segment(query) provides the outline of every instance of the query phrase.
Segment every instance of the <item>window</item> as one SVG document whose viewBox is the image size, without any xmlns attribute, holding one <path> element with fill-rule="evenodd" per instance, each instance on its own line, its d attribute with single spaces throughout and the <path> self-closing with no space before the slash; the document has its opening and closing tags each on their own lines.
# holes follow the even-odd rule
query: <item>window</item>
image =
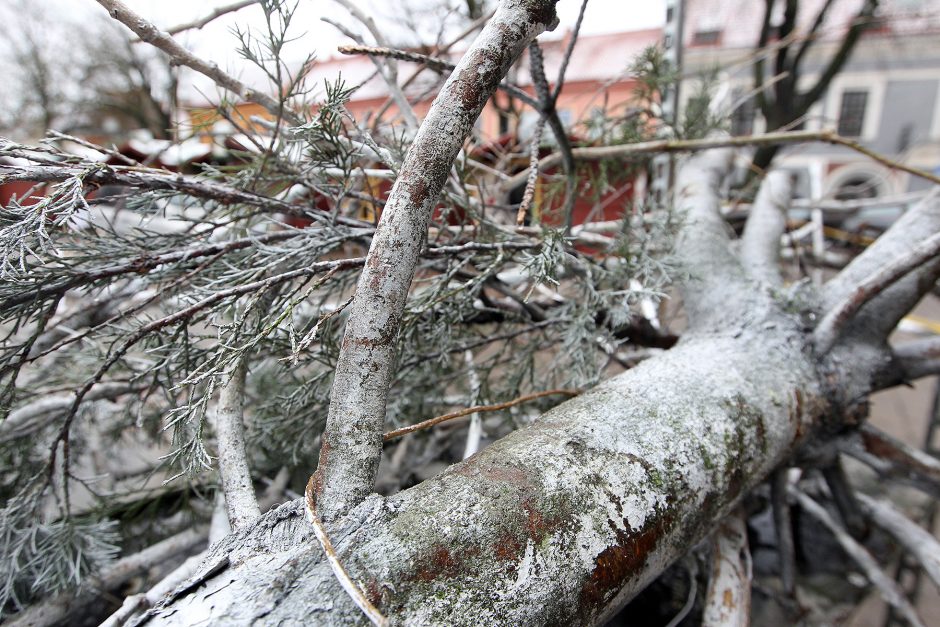
<svg viewBox="0 0 940 627">
<path fill-rule="evenodd" d="M 754 122 L 756 111 L 756 106 L 753 98 L 748 97 L 735 108 L 731 115 L 731 134 L 735 136 L 750 135 L 754 132 Z M 737 90 L 734 96 L 735 101 L 739 101 L 742 96 L 741 90 Z"/>
<path fill-rule="evenodd" d="M 713 29 L 707 30 L 696 31 L 693 36 L 692 45 L 700 46 L 713 45 L 719 44 L 722 32 L 720 29 Z"/>
<path fill-rule="evenodd" d="M 868 96 L 868 92 L 864 90 L 848 90 L 843 92 L 839 115 L 837 132 L 841 135 L 848 137 L 858 137 L 862 135 L 863 128 Z"/>
<path fill-rule="evenodd" d="M 876 198 L 880 196 L 880 187 L 877 181 L 867 175 L 861 174 L 847 179 L 838 186 L 833 195 L 836 200 L 841 200 L 846 201 L 868 199 Z"/>
</svg>

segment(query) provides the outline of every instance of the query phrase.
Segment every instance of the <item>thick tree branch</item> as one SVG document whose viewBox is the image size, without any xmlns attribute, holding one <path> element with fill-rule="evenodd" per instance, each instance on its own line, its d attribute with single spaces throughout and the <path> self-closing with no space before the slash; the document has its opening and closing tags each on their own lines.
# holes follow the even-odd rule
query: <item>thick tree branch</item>
<svg viewBox="0 0 940 627">
<path fill-rule="evenodd" d="M 863 282 L 881 272 L 885 267 L 886 262 L 902 258 L 910 254 L 911 248 L 931 234 L 940 232 L 940 194 L 934 193 L 929 195 L 899 218 L 890 228 L 847 265 L 839 274 L 826 283 L 822 295 L 822 312 L 829 312 L 849 300 Z M 933 262 L 914 272 L 887 289 L 859 312 L 848 331 L 866 343 L 881 342 L 895 327 L 897 323 L 935 283 L 940 264 Z"/>
<path fill-rule="evenodd" d="M 714 523 L 728 514 L 739 497 L 759 482 L 815 430 L 813 425 L 830 411 L 812 357 L 801 347 L 802 330 L 773 315 L 773 328 L 759 322 L 738 331 L 687 339 L 674 348 L 552 410 L 524 430 L 517 431 L 433 479 L 385 499 L 374 495 L 333 524 L 329 534 L 349 573 L 376 607 L 394 623 L 467 625 L 602 624 L 669 564 L 711 531 Z M 310 536 L 302 504 L 294 502 L 262 518 L 255 527 L 234 535 L 214 549 L 209 561 L 227 556 L 231 565 L 222 574 L 151 616 L 163 625 L 179 624 L 189 612 L 203 612 L 208 620 L 224 620 L 236 613 L 247 624 L 258 617 L 273 623 L 314 607 L 318 623 L 328 627 L 361 620 L 361 612 L 342 591 L 322 554 L 297 538 Z"/>
<path fill-rule="evenodd" d="M 395 360 L 395 344 L 405 302 L 432 211 L 455 158 L 479 114 L 512 63 L 535 36 L 556 24 L 553 0 L 504 0 L 442 89 L 415 137 L 385 206 L 352 302 L 334 378 L 330 407 L 314 482 L 318 511 L 327 523 L 364 499 L 373 489 L 381 451 L 386 401 Z"/>
<path fill-rule="evenodd" d="M 724 294 L 729 285 L 743 281 L 743 270 L 738 259 L 731 253 L 729 230 L 719 211 L 719 195 L 722 182 L 731 169 L 733 154 L 730 149 L 722 148 L 693 155 L 679 168 L 676 184 L 676 206 L 683 220 L 677 243 L 677 250 L 683 263 L 692 276 L 681 284 L 683 303 L 688 313 L 691 328 L 699 329 L 733 317 L 726 309 L 727 300 Z"/>
<path fill-rule="evenodd" d="M 838 339 L 843 328 L 848 325 L 854 315 L 861 310 L 863 306 L 907 275 L 940 255 L 940 232 L 915 246 L 905 255 L 890 262 L 873 275 L 858 284 L 845 298 L 830 309 L 824 316 L 814 331 L 814 341 L 818 351 L 822 353 L 828 352 Z M 898 312 L 891 316 L 892 310 L 896 310 L 895 304 L 889 301 L 881 301 L 890 308 L 887 314 L 896 324 L 896 316 L 905 312 Z M 917 290 L 918 299 L 922 291 Z M 877 316 L 879 310 L 871 313 Z M 935 279 L 935 273 L 930 274 Z"/>
<path fill-rule="evenodd" d="M 750 624 L 752 567 L 747 538 L 746 517 L 741 511 L 735 511 L 722 522 L 713 534 L 712 543 L 712 570 L 706 595 L 702 624 L 707 627 L 746 627 Z"/>
<path fill-rule="evenodd" d="M 246 357 L 242 356 L 238 358 L 227 379 L 221 386 L 214 422 L 217 438 L 219 471 L 227 508 L 229 523 L 234 531 L 255 521 L 261 514 L 252 482 L 244 434 L 244 400 L 247 369 Z"/>
<path fill-rule="evenodd" d="M 769 173 L 764 180 L 746 222 L 741 244 L 741 257 L 744 266 L 756 279 L 772 286 L 779 286 L 782 282 L 779 266 L 780 239 L 786 229 L 786 215 L 792 196 L 792 177 L 788 172 L 775 170 Z"/>
</svg>

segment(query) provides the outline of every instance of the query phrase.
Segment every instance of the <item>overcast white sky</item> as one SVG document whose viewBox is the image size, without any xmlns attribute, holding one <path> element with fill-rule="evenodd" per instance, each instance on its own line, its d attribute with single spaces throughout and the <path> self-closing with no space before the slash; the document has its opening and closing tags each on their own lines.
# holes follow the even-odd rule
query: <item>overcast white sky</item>
<svg viewBox="0 0 940 627">
<path fill-rule="evenodd" d="M 587 6 L 582 33 L 589 34 L 641 29 L 662 25 L 665 15 L 664 0 L 646 0 L 642 3 L 623 0 L 590 0 Z M 299 57 L 311 47 L 316 49 L 320 58 L 332 57 L 336 47 L 346 39 L 332 26 L 321 21 L 320 17 L 329 17 L 353 27 L 356 23 L 347 16 L 345 9 L 330 0 L 299 0 L 295 21 L 297 34 L 307 33 L 303 40 L 294 45 L 291 52 Z M 228 30 L 236 23 L 260 27 L 263 23 L 261 10 L 257 5 L 223 17 L 200 31 L 192 31 L 181 37 L 182 41 L 195 52 L 230 67 L 239 62 L 232 52 L 234 39 Z M 167 28 L 208 14 L 213 8 L 230 4 L 233 0 L 125 0 L 133 9 L 162 27 Z M 357 4 L 372 15 L 378 24 L 390 24 L 399 19 L 404 5 L 419 6 L 424 3 L 441 4 L 440 0 L 413 0 L 406 2 L 371 0 L 359 0 Z M 561 0 L 556 6 L 562 23 L 556 32 L 560 33 L 573 26 L 580 6 L 579 0 Z M 86 5 L 91 10 L 101 10 L 93 0 L 63 0 L 70 5 L 70 10 L 79 10 L 77 5 Z M 31 0 L 35 2 L 64 1 L 60 0 Z"/>
<path fill-rule="evenodd" d="M 68 24 L 95 24 L 97 19 L 108 20 L 104 9 L 94 0 L 0 0 L 0 52 L 4 38 L 17 36 L 18 25 L 25 20 L 39 36 L 62 37 L 70 35 Z M 393 43 L 400 45 L 422 42 L 432 43 L 444 20 L 442 5 L 463 6 L 464 0 L 354 0 L 359 7 L 372 16 Z M 222 17 L 200 30 L 192 30 L 177 36 L 181 43 L 201 57 L 212 61 L 245 81 L 259 86 L 257 71 L 235 53 L 236 39 L 230 30 L 235 25 L 256 30 L 264 29 L 263 13 L 257 4 Z M 288 62 L 301 60 L 313 49 L 321 60 L 336 56 L 336 46 L 349 41 L 334 27 L 320 20 L 326 16 L 361 33 L 365 31 L 342 7 L 332 0 L 294 0 L 299 4 L 290 31 L 298 39 L 285 49 L 284 57 Z M 665 15 L 664 0 L 633 2 L 626 0 L 589 0 L 581 33 L 596 34 L 649 28 L 662 25 Z M 164 29 L 208 15 L 214 8 L 231 4 L 234 0 L 123 0 L 135 11 Z M 559 37 L 575 23 L 581 0 L 560 0 L 557 7 L 561 23 L 554 33 L 545 34 L 542 38 Z M 182 86 L 184 99 L 201 100 L 200 92 L 212 99 L 216 89 L 206 78 L 189 75 Z M 424 33 L 417 35 L 403 22 L 409 13 Z"/>
</svg>

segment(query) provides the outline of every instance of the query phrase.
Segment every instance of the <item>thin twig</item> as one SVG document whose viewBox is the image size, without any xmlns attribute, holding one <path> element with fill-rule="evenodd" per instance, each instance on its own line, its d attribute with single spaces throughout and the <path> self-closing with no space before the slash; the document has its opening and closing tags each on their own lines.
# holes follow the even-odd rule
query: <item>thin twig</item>
<svg viewBox="0 0 940 627">
<path fill-rule="evenodd" d="M 419 423 L 385 433 L 383 437 L 384 442 L 418 431 L 429 428 L 438 424 L 464 416 L 477 413 L 496 411 L 505 409 L 540 398 L 553 395 L 565 395 L 571 397 L 578 396 L 584 390 L 576 389 L 554 389 L 521 396 L 503 403 L 488 405 L 483 405 L 466 408 L 423 421 Z"/>
<path fill-rule="evenodd" d="M 449 74 L 455 69 L 456 65 L 446 60 L 419 53 L 381 46 L 370 46 L 358 44 L 356 45 L 341 45 L 337 49 L 341 54 L 350 55 L 357 55 L 382 56 L 424 65 L 429 69 L 441 75 Z M 539 102 L 522 89 L 503 80 L 499 84 L 497 89 L 506 93 L 537 109 Z"/>
<path fill-rule="evenodd" d="M 530 162 L 529 175 L 526 181 L 524 193 L 517 211 L 516 220 L 516 224 L 520 226 L 524 225 L 525 219 L 534 198 L 534 194 L 539 172 L 538 164 L 539 160 L 538 155 L 545 124 L 545 118 L 540 118 L 536 123 L 530 147 Z"/>
<path fill-rule="evenodd" d="M 889 263 L 873 275 L 861 282 L 839 303 L 827 312 L 814 331 L 814 342 L 818 352 L 824 354 L 830 350 L 837 340 L 842 329 L 861 308 L 865 304 L 906 275 L 940 254 L 940 234 L 935 234 L 912 248 L 908 254 Z"/>
<path fill-rule="evenodd" d="M 742 147 L 786 143 L 820 142 L 840 145 L 865 155 L 891 169 L 903 171 L 940 185 L 940 176 L 921 169 L 906 165 L 867 148 L 855 141 L 841 136 L 832 131 L 789 131 L 761 134 L 763 135 L 711 137 L 693 140 L 659 140 L 619 145 L 578 148 L 573 149 L 572 154 L 576 160 L 593 161 L 618 158 L 633 155 L 666 152 L 691 152 L 720 147 Z M 528 175 L 528 168 L 518 173 L 503 183 L 503 189 L 513 189 L 523 182 Z M 562 157 L 558 152 L 544 157 L 538 165 L 543 170 L 558 164 Z"/>
<path fill-rule="evenodd" d="M 174 35 L 189 30 L 196 30 L 201 29 L 208 24 L 218 18 L 224 15 L 258 3 L 261 0 L 242 0 L 232 4 L 220 7 L 214 10 L 210 13 L 202 18 L 198 19 L 169 28 L 165 32 L 169 35 Z"/>
<path fill-rule="evenodd" d="M 305 488 L 305 508 L 308 519 L 314 527 L 315 534 L 323 549 L 329 564 L 335 576 L 343 589 L 374 625 L 383 627 L 388 625 L 388 620 L 368 599 L 358 585 L 354 583 L 340 561 L 325 529 L 317 514 L 314 492 L 314 479 L 312 475 Z"/>
</svg>

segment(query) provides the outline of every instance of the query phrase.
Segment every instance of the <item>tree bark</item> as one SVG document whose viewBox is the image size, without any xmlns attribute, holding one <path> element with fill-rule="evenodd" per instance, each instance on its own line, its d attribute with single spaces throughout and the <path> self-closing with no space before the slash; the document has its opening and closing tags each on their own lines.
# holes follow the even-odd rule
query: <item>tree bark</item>
<svg viewBox="0 0 940 627">
<path fill-rule="evenodd" d="M 530 41 L 557 22 L 554 7 L 556 0 L 504 0 L 441 90 L 417 134 L 392 189 L 378 225 L 350 309 L 334 380 L 327 423 L 323 434 L 319 462 L 312 485 L 317 501 L 318 510 L 326 523 L 360 503 L 373 490 L 381 454 L 387 397 L 396 361 L 396 342 L 401 318 L 421 247 L 425 245 L 430 217 L 454 161 L 481 111 L 509 68 Z"/>
<path fill-rule="evenodd" d="M 759 312 L 731 331 L 688 336 L 675 348 L 552 410 L 531 426 L 513 434 L 431 480 L 389 498 L 373 495 L 337 522 L 331 533 L 341 561 L 392 624 L 599 624 L 614 613 L 668 565 L 706 535 L 746 491 L 760 481 L 831 412 L 805 333 L 791 316 L 775 308 L 758 308 Z M 195 616 L 229 624 L 313 622 L 322 625 L 362 624 L 364 617 L 336 583 L 297 501 L 285 505 L 213 548 L 206 567 L 228 561 L 225 569 L 151 615 L 155 624 L 185 624 Z"/>
</svg>

